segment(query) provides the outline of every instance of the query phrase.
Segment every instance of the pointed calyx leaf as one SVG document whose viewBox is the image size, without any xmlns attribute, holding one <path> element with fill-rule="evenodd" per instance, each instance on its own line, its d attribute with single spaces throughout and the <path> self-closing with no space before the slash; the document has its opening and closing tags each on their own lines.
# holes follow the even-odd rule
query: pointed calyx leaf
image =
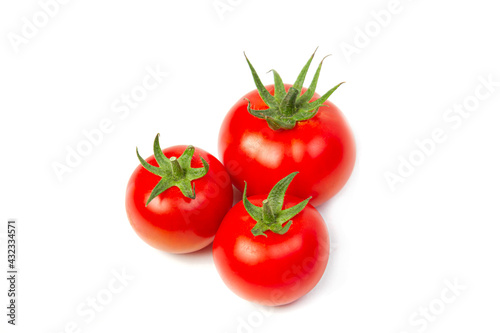
<svg viewBox="0 0 500 333">
<path fill-rule="evenodd" d="M 293 129 L 298 122 L 310 119 L 316 115 L 319 109 L 330 96 L 343 82 L 339 84 L 330 90 L 323 96 L 315 101 L 310 103 L 310 101 L 314 95 L 322 66 L 324 58 L 320 63 L 316 71 L 313 79 L 307 91 L 301 94 L 304 82 L 311 63 L 316 52 L 316 49 L 301 71 L 293 86 L 287 92 L 280 76 L 275 70 L 271 70 L 274 76 L 274 96 L 266 89 L 253 66 L 245 55 L 246 60 L 250 68 L 255 83 L 260 96 L 269 109 L 262 110 L 255 110 L 251 108 L 250 101 L 248 101 L 248 109 L 249 113 L 256 117 L 266 120 L 270 128 L 274 130 L 286 129 Z"/>
<path fill-rule="evenodd" d="M 251 217 L 257 222 L 251 231 L 254 236 L 262 235 L 268 237 L 264 232 L 268 230 L 281 235 L 286 233 L 292 224 L 292 218 L 301 212 L 306 206 L 311 198 L 310 197 L 296 205 L 282 211 L 285 193 L 291 182 L 298 172 L 294 172 L 281 180 L 273 187 L 268 196 L 262 203 L 262 207 L 256 206 L 249 201 L 246 194 L 247 186 L 246 181 L 243 196 L 243 203 L 246 210 Z"/>
<path fill-rule="evenodd" d="M 194 200 L 196 196 L 194 185 L 191 181 L 201 178 L 206 175 L 209 169 L 208 163 L 200 156 L 203 166 L 202 168 L 191 168 L 191 162 L 195 149 L 193 146 L 188 146 L 180 157 L 173 156 L 169 158 L 164 155 L 159 143 L 159 134 L 157 134 L 154 143 L 154 155 L 159 167 L 154 166 L 150 164 L 141 157 L 137 148 L 136 152 L 142 166 L 148 171 L 162 178 L 153 189 L 145 205 L 147 205 L 160 194 L 166 190 L 174 186 L 178 187 L 184 196 Z"/>
</svg>

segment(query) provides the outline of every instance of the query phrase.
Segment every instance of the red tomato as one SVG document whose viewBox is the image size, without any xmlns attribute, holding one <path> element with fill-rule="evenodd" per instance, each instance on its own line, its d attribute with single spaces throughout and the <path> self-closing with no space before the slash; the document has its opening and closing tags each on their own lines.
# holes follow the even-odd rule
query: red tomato
<svg viewBox="0 0 500 333">
<path fill-rule="evenodd" d="M 235 293 L 246 300 L 265 305 L 281 305 L 293 302 L 310 291 L 320 280 L 325 270 L 328 260 L 330 248 L 327 228 L 324 221 L 318 211 L 309 204 L 297 215 L 292 218 L 293 222 L 289 229 L 283 235 L 267 231 L 266 236 L 260 235 L 255 237 L 251 230 L 257 222 L 250 217 L 241 201 L 230 210 L 225 217 L 216 235 L 213 246 L 213 256 L 216 267 L 225 284 Z M 289 195 L 285 196 L 283 210 L 294 206 L 304 200 Z M 247 198 L 252 204 L 261 207 L 266 195 L 258 195 Z"/>
<path fill-rule="evenodd" d="M 319 281 L 326 267 L 329 255 L 329 238 L 326 226 L 320 214 L 309 202 L 311 197 L 303 200 L 293 196 L 286 196 L 287 189 L 298 172 L 293 172 L 274 185 L 267 197 L 260 195 L 247 198 L 247 186 L 245 185 L 243 200 L 231 209 L 224 219 L 216 235 L 213 248 L 214 262 L 223 280 L 230 289 L 240 296 L 250 301 L 266 305 L 280 305 L 292 302 L 309 292 Z"/>
<path fill-rule="evenodd" d="M 232 207 L 233 191 L 229 176 L 223 166 L 215 157 L 201 149 L 195 148 L 191 164 L 191 168 L 204 168 L 200 155 L 208 163 L 208 172 L 202 177 L 191 182 L 194 189 L 195 196 L 194 200 L 185 196 L 178 187 L 172 186 L 147 203 L 152 191 L 162 178 L 150 172 L 140 165 L 134 171 L 129 181 L 126 192 L 126 210 L 130 223 L 138 235 L 148 244 L 158 249 L 173 253 L 184 253 L 196 251 L 210 244 L 225 214 Z M 174 146 L 162 150 L 165 157 L 180 157 L 188 146 Z M 155 167 L 159 165 L 154 156 L 150 156 L 145 161 Z"/>
<path fill-rule="evenodd" d="M 248 195 L 267 193 L 277 181 L 294 171 L 300 172 L 296 179 L 289 189 L 289 193 L 302 198 L 312 196 L 311 205 L 320 205 L 333 196 L 344 186 L 351 174 L 354 166 L 356 153 L 354 137 L 349 126 L 340 110 L 331 102 L 325 101 L 312 118 L 296 122 L 295 128 L 287 129 L 271 129 L 266 121 L 251 114 L 248 109 L 249 103 L 252 110 L 266 110 L 270 107 L 263 101 L 257 89 L 247 94 L 232 107 L 224 119 L 219 135 L 219 155 L 231 176 L 234 185 L 242 192 L 244 185 L 244 180 L 248 182 Z M 269 85 L 264 88 L 275 97 L 275 85 Z M 315 93 L 310 101 L 314 102 L 321 97 Z M 283 89 L 288 93 L 292 85 L 285 84 Z M 296 90 L 305 93 L 306 88 Z"/>
</svg>

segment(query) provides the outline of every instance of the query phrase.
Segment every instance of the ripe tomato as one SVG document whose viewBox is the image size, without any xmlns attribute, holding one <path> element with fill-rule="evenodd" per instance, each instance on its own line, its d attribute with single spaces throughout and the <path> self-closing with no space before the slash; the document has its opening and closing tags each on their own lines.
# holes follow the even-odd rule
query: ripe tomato
<svg viewBox="0 0 500 333">
<path fill-rule="evenodd" d="M 155 142 L 155 155 L 141 161 L 150 165 L 148 168 L 164 176 L 164 178 L 147 170 L 141 164 L 136 168 L 129 181 L 126 192 L 126 210 L 130 223 L 138 235 L 148 244 L 163 251 L 174 253 L 184 253 L 196 251 L 210 244 L 225 214 L 232 207 L 233 191 L 229 176 L 223 166 L 215 157 L 201 149 L 190 146 L 175 146 L 160 150 L 157 136 Z M 173 179 L 172 168 L 173 164 L 181 166 L 177 179 Z M 165 157 L 160 160 L 164 168 L 159 168 L 158 157 L 160 153 Z"/>
<path fill-rule="evenodd" d="M 265 305 L 281 305 L 293 302 L 310 291 L 320 280 L 328 263 L 330 245 L 326 224 L 317 210 L 305 200 L 292 196 L 286 196 L 276 203 L 272 201 L 278 196 L 270 194 L 267 199 L 265 195 L 250 196 L 246 204 L 246 191 L 243 200 L 236 204 L 226 215 L 216 235 L 213 246 L 213 256 L 216 267 L 225 284 L 235 293 L 246 300 Z M 278 224 L 266 224 L 253 218 L 265 213 L 264 205 L 276 206 L 270 210 L 278 217 Z M 295 174 L 291 174 L 282 181 L 291 180 Z M 293 222 L 287 221 L 291 215 Z"/>
<path fill-rule="evenodd" d="M 339 85 L 333 88 L 322 97 L 314 92 L 321 67 L 320 65 L 309 89 L 301 88 L 312 58 L 311 57 L 294 85 L 283 84 L 279 75 L 275 72 L 275 85 L 264 86 L 248 61 L 258 89 L 252 91 L 239 100 L 230 110 L 224 120 L 219 133 L 219 155 L 231 176 L 234 185 L 242 192 L 245 180 L 248 182 L 248 195 L 267 193 L 277 181 L 293 171 L 301 171 L 295 182 L 290 186 L 289 193 L 301 198 L 312 196 L 311 204 L 318 206 L 333 196 L 344 186 L 351 174 L 354 166 L 356 153 L 354 137 L 349 126 L 340 110 L 332 103 L 326 100 Z"/>
</svg>

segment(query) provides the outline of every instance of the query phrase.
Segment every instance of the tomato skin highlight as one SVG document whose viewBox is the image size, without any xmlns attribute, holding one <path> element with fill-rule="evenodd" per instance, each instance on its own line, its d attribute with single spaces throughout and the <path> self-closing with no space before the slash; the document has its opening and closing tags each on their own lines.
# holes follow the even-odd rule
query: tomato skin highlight
<svg viewBox="0 0 500 333">
<path fill-rule="evenodd" d="M 126 191 L 126 210 L 129 221 L 136 233 L 149 245 L 160 250 L 172 253 L 185 253 L 197 251 L 209 245 L 213 240 L 216 232 L 226 212 L 231 208 L 233 200 L 233 192 L 229 175 L 221 163 L 212 155 L 199 148 L 195 148 L 195 152 L 191 164 L 193 168 L 203 167 L 200 155 L 209 163 L 209 170 L 206 175 L 192 182 L 195 187 L 196 199 L 186 198 L 177 187 L 171 187 L 156 197 L 146 206 L 147 201 L 153 189 L 161 178 L 151 173 L 140 165 L 135 169 L 128 183 Z M 187 146 L 174 146 L 162 150 L 166 157 L 180 157 Z M 155 166 L 159 166 L 153 155 L 145 160 Z"/>
<path fill-rule="evenodd" d="M 291 303 L 309 292 L 320 280 L 327 266 L 330 248 L 329 236 L 325 222 L 317 210 L 309 204 L 299 214 L 292 218 L 293 224 L 285 234 L 281 235 L 268 231 L 265 236 L 254 236 L 251 231 L 256 222 L 247 213 L 242 202 L 238 202 L 226 215 L 216 235 L 213 246 L 213 258 L 218 272 L 226 285 L 237 295 L 249 301 L 263 305 L 276 306 Z M 295 205 L 303 200 L 296 197 L 286 195 L 283 210 Z M 249 197 L 250 202 L 258 206 L 262 206 L 262 201 L 266 198 L 265 194 Z"/>
<path fill-rule="evenodd" d="M 267 193 L 282 177 L 299 170 L 299 174 L 289 188 L 288 193 L 301 198 L 312 196 L 311 204 L 315 206 L 320 205 L 335 195 L 345 185 L 351 174 L 354 166 L 356 155 L 355 141 L 351 130 L 341 111 L 331 101 L 326 101 L 313 118 L 298 122 L 295 128 L 288 130 L 272 130 L 265 121 L 250 114 L 247 109 L 249 99 L 252 109 L 263 110 L 268 108 L 259 95 L 258 90 L 253 90 L 237 102 L 230 110 L 223 121 L 219 135 L 219 155 L 231 176 L 234 185 L 242 192 L 245 180 L 248 184 L 248 195 Z M 265 88 L 274 96 L 274 85 L 269 85 Z M 316 100 L 321 96 L 315 93 L 311 101 Z M 286 92 L 292 86 L 285 84 Z M 307 90 L 303 87 L 302 94 Z"/>
</svg>

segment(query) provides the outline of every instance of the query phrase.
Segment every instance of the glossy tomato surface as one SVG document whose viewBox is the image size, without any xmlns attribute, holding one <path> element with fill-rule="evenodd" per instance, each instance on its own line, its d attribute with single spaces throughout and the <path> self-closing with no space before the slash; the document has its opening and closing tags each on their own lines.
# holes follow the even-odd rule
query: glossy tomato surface
<svg viewBox="0 0 500 333">
<path fill-rule="evenodd" d="M 245 96 L 233 106 L 226 116 L 221 127 L 219 137 L 219 155 L 231 176 L 234 185 L 242 192 L 245 180 L 248 184 L 248 195 L 267 193 L 281 178 L 298 170 L 299 174 L 289 188 L 288 193 L 304 198 L 312 196 L 311 204 L 315 206 L 320 205 L 333 196 L 345 185 L 353 170 L 356 154 L 355 142 L 352 132 L 342 113 L 333 103 L 326 101 L 313 118 L 298 122 L 295 128 L 288 130 L 273 130 L 269 128 L 266 121 L 250 114 L 247 109 L 249 100 L 253 109 L 263 110 L 268 108 L 259 95 L 256 89 Z M 270 85 L 265 88 L 274 96 L 274 85 Z M 314 94 L 311 102 L 319 98 L 319 94 Z M 287 91 L 292 86 L 284 85 Z"/>
<path fill-rule="evenodd" d="M 149 172 L 140 165 L 134 171 L 129 181 L 126 191 L 126 210 L 130 223 L 138 235 L 148 244 L 163 251 L 174 253 L 184 253 L 196 251 L 210 244 L 225 214 L 232 207 L 233 191 L 229 176 L 222 164 L 215 157 L 196 147 L 191 165 L 194 169 L 203 167 L 200 155 L 209 163 L 209 170 L 206 175 L 193 181 L 195 187 L 196 199 L 186 198 L 177 187 L 171 187 L 154 199 L 146 206 L 147 201 L 153 189 L 161 178 Z M 164 155 L 168 157 L 180 157 L 187 146 L 174 146 L 163 150 Z M 145 160 L 153 166 L 159 166 L 153 155 Z"/>
<path fill-rule="evenodd" d="M 256 222 L 247 213 L 241 201 L 228 212 L 216 235 L 213 246 L 213 252 L 214 262 L 219 273 L 226 285 L 239 296 L 249 301 L 261 304 L 274 306 L 286 304 L 296 300 L 310 291 L 320 280 L 325 270 L 328 261 L 330 248 L 328 231 L 324 221 L 319 213 L 313 206 L 309 205 L 292 219 L 292 224 L 288 232 L 282 235 L 267 231 L 265 236 L 254 236 L 251 231 Z M 302 199 L 286 195 L 283 210 L 299 203 Z M 262 206 L 262 202 L 267 196 L 260 195 L 249 197 L 250 202 L 258 206 Z"/>
</svg>

